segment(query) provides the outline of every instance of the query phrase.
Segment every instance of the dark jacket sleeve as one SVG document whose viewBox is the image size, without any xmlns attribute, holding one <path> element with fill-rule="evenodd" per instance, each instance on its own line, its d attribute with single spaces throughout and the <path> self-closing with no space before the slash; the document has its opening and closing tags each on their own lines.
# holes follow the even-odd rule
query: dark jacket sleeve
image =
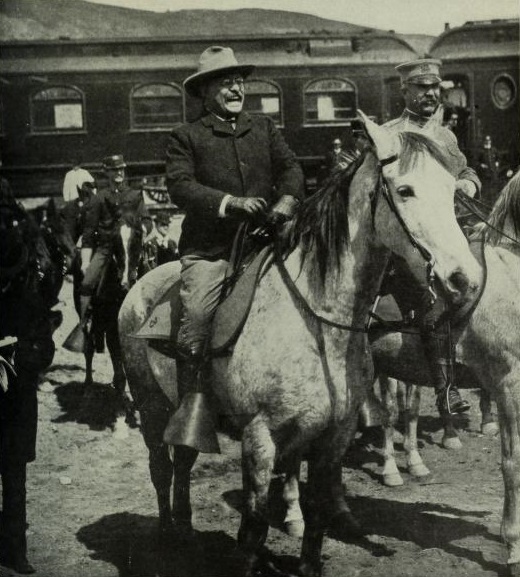
<svg viewBox="0 0 520 577">
<path fill-rule="evenodd" d="M 92 196 L 85 210 L 85 223 L 83 232 L 82 245 L 83 248 L 95 248 L 96 235 L 99 225 L 101 213 L 101 205 L 102 201 L 99 195 Z"/>
<path fill-rule="evenodd" d="M 220 205 L 227 192 L 208 186 L 204 185 L 197 181 L 195 163 L 195 153 L 188 130 L 182 126 L 173 130 L 169 139 L 166 155 L 166 171 L 168 191 L 173 202 L 178 205 L 181 209 L 207 215 L 217 219 Z"/>
</svg>

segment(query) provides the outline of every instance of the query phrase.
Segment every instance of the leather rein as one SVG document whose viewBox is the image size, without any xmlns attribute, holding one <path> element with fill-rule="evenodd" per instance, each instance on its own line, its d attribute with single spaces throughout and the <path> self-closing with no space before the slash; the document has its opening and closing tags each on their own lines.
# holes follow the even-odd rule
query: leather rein
<svg viewBox="0 0 520 577">
<path fill-rule="evenodd" d="M 433 302 L 437 297 L 433 287 L 435 258 L 414 236 L 404 221 L 390 192 L 381 170 L 377 184 L 370 196 L 371 203 L 372 227 L 375 231 L 375 214 L 379 197 L 383 196 L 414 248 L 419 251 L 427 263 L 427 277 L 429 289 Z M 369 329 L 371 318 L 369 317 L 363 328 L 334 321 L 317 313 L 309 304 L 296 285 L 285 266 L 284 259 L 279 247 L 275 241 L 274 246 L 274 258 L 284 282 L 297 301 L 301 309 L 315 319 L 331 327 L 347 331 L 361 333 L 367 333 Z M 378 162 L 381 169 L 385 166 L 398 160 L 398 154 L 394 155 Z"/>
</svg>

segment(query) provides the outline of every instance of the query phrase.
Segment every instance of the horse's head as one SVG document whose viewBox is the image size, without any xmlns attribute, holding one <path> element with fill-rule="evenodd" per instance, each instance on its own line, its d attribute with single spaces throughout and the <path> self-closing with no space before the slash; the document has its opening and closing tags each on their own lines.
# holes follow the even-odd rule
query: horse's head
<svg viewBox="0 0 520 577">
<path fill-rule="evenodd" d="M 496 245 L 503 243 L 512 243 L 520 247 L 520 171 L 517 171 L 503 188 L 487 220 L 488 225 L 483 227 L 486 240 L 491 244 Z"/>
<path fill-rule="evenodd" d="M 479 267 L 469 249 L 467 241 L 455 217 L 454 205 L 455 179 L 448 169 L 448 153 L 425 132 L 406 132 L 398 133 L 377 125 L 360 112 L 368 134 L 373 144 L 373 150 L 380 167 L 381 175 L 377 188 L 373 217 L 374 228 L 379 241 L 389 249 L 406 260 L 416 275 L 424 278 L 426 264 L 433 265 L 433 272 L 442 285 L 447 299 L 456 305 L 461 305 L 474 296 L 478 287 Z"/>
</svg>

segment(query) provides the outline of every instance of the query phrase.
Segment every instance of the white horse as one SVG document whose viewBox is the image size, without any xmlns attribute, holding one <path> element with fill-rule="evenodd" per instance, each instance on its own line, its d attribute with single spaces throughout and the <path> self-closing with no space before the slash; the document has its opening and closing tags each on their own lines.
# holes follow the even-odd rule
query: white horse
<svg viewBox="0 0 520 577">
<path fill-rule="evenodd" d="M 509 562 L 512 575 L 520 576 L 520 517 L 519 498 L 520 476 L 520 218 L 520 172 L 506 186 L 499 197 L 487 222 L 481 229 L 485 261 L 482 273 L 485 277 L 484 290 L 479 302 L 457 341 L 456 354 L 458 369 L 458 379 L 469 379 L 468 385 L 474 387 L 480 385 L 497 404 L 502 447 L 502 467 L 505 489 L 505 497 L 502 527 L 502 533 L 509 550 Z M 374 361 L 380 372 L 403 381 L 428 386 L 431 380 L 418 338 L 409 335 L 393 333 L 382 336 L 373 343 Z M 417 450 L 417 420 L 419 397 L 419 386 L 407 386 L 407 406 L 413 412 L 407 424 L 404 442 L 409 470 L 412 475 L 422 476 L 429 473 Z M 391 426 L 385 429 L 384 467 L 383 474 L 385 484 L 392 486 L 402 484 L 403 480 L 396 465 L 393 450 L 393 430 Z M 395 406 L 395 382 L 392 389 L 382 395 L 390 407 Z"/>
<path fill-rule="evenodd" d="M 317 577 L 321 572 L 321 550 L 325 530 L 332 525 L 353 522 L 341 485 L 341 461 L 356 429 L 358 412 L 372 378 L 372 365 L 365 326 L 390 250 L 402 256 L 420 276 L 427 274 L 427 260 L 435 259 L 434 270 L 450 303 L 462 307 L 478 289 L 478 267 L 457 224 L 453 208 L 455 178 L 446 170 L 444 152 L 428 137 L 415 133 L 392 134 L 365 118 L 366 129 L 375 145 L 349 168 L 334 175 L 327 185 L 303 204 L 293 222 L 288 225 L 277 256 L 262 273 L 246 323 L 230 355 L 212 359 L 212 386 L 220 411 L 235 428 L 242 442 L 244 509 L 238 537 L 245 575 L 254 575 L 268 530 L 267 501 L 269 484 L 275 465 L 293 475 L 303 453 L 308 460 L 308 503 L 299 570 L 306 577 Z M 158 495 L 160 524 L 171 523 L 170 487 L 173 471 L 161 433 L 178 401 L 175 379 L 175 361 L 149 348 L 145 341 L 131 337 L 142 325 L 164 286 L 165 276 L 178 278 L 178 266 L 173 262 L 151 271 L 131 289 L 122 307 L 119 320 L 125 367 L 131 390 L 140 410 L 145 440 L 150 451 L 150 472 Z M 186 447 L 175 447 L 173 515 L 177 524 L 191 527 L 191 507 L 189 501 L 190 471 L 198 453 Z M 287 520 L 298 506 L 297 482 L 284 492 L 292 507 Z"/>
</svg>

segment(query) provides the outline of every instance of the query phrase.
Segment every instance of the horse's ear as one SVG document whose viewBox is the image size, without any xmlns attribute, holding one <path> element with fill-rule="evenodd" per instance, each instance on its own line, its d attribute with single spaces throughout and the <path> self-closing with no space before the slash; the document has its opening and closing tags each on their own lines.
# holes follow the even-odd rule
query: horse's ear
<svg viewBox="0 0 520 577">
<path fill-rule="evenodd" d="M 381 160 L 388 158 L 396 154 L 399 149 L 399 140 L 397 134 L 396 134 L 384 127 L 377 124 L 368 117 L 360 110 L 358 108 L 357 113 L 361 120 L 370 139 L 373 143 L 375 147 L 378 159 Z"/>
</svg>

